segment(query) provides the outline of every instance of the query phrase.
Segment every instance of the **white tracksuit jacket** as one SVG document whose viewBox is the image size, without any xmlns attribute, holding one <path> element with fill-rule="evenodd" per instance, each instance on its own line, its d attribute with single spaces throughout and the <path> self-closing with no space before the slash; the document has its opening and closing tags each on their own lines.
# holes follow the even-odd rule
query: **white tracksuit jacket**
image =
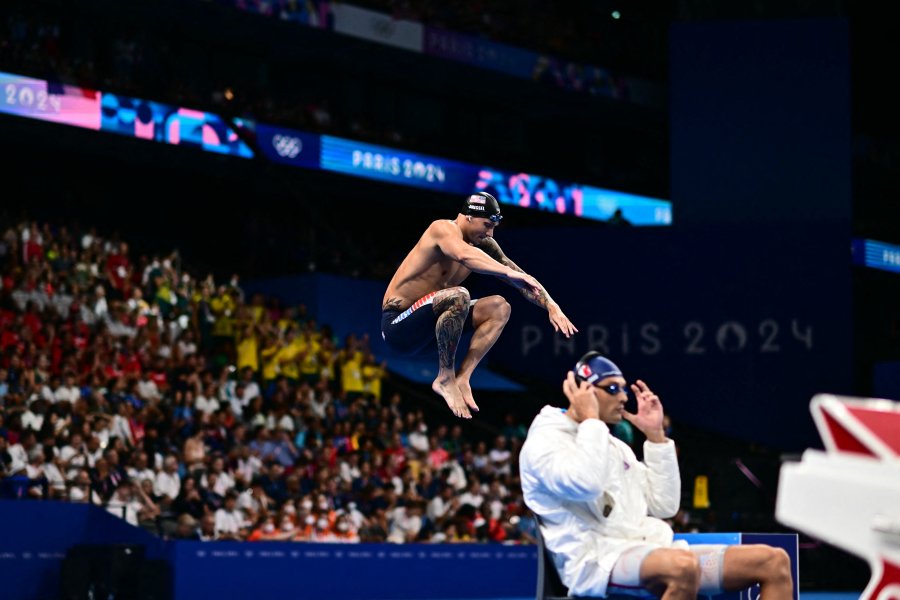
<svg viewBox="0 0 900 600">
<path fill-rule="evenodd" d="M 520 474 L 525 503 L 541 518 L 541 529 L 547 548 L 551 551 L 562 581 L 574 596 L 605 596 L 612 568 L 621 553 L 630 547 L 648 544 L 671 546 L 673 539 L 672 527 L 660 519 L 674 516 L 680 505 L 681 482 L 674 442 L 656 443 L 644 442 L 644 462 L 639 462 L 630 447 L 612 435 L 604 422 L 591 418 L 578 425 L 558 407 L 545 406 L 532 423 L 520 454 Z"/>
</svg>

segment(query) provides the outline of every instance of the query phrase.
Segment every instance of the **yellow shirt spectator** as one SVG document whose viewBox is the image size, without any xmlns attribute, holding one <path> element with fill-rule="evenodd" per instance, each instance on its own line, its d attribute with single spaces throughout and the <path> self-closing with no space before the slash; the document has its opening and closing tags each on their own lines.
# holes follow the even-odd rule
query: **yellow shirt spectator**
<svg viewBox="0 0 900 600">
<path fill-rule="evenodd" d="M 317 342 L 313 341 L 305 346 L 305 353 L 301 359 L 300 368 L 301 375 L 312 384 L 320 377 L 320 359 L 321 347 Z"/>
<path fill-rule="evenodd" d="M 287 331 L 291 327 L 296 326 L 296 322 L 285 316 L 282 316 L 278 321 L 276 326 L 279 330 L 283 331 Z"/>
<path fill-rule="evenodd" d="M 229 337 L 234 335 L 234 315 L 236 307 L 234 300 L 230 294 L 223 290 L 220 290 L 219 294 L 212 298 L 210 302 L 210 307 L 215 315 L 216 321 L 213 330 L 213 336 L 227 336 Z"/>
<path fill-rule="evenodd" d="M 300 372 L 298 362 L 299 355 L 302 349 L 298 344 L 290 343 L 280 349 L 277 353 L 275 358 L 277 362 L 280 374 L 285 376 L 293 380 L 298 380 Z"/>
<path fill-rule="evenodd" d="M 248 306 L 250 317 L 254 323 L 258 323 L 262 322 L 265 311 L 265 307 L 263 306 L 254 305 L 249 307 Z"/>
<path fill-rule="evenodd" d="M 277 340 L 273 340 L 270 344 L 264 347 L 261 352 L 262 365 L 263 369 L 262 372 L 263 380 L 267 382 L 274 380 L 278 375 L 280 371 L 277 357 L 280 347 Z"/>
<path fill-rule="evenodd" d="M 341 380 L 343 392 L 362 394 L 365 390 L 362 373 L 362 362 L 363 358 L 362 353 L 358 351 L 350 353 L 346 351 L 344 352 L 350 356 L 345 356 L 344 360 L 341 364 Z"/>
<path fill-rule="evenodd" d="M 362 375 L 365 391 L 373 396 L 377 400 L 381 400 L 381 389 L 382 379 L 385 374 L 385 370 L 380 364 L 370 363 L 363 366 L 362 371 Z"/>
<path fill-rule="evenodd" d="M 252 327 L 248 327 L 244 336 L 240 338 L 237 347 L 237 368 L 240 370 L 249 365 L 255 373 L 259 371 L 258 344 L 258 339 Z"/>
<path fill-rule="evenodd" d="M 333 348 L 324 347 L 320 352 L 319 356 L 320 370 L 320 378 L 330 384 L 336 380 L 336 368 L 337 354 Z"/>
</svg>

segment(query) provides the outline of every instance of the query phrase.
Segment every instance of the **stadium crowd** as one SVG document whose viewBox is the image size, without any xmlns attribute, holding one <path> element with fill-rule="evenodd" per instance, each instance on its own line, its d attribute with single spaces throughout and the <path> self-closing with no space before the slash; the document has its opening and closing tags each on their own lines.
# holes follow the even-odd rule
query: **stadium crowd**
<svg viewBox="0 0 900 600">
<path fill-rule="evenodd" d="M 127 242 L 97 233 L 30 221 L 2 228 L 0 256 L 0 497 L 90 502 L 165 537 L 206 540 L 421 541 L 489 541 L 510 543 L 531 539 L 515 471 L 515 458 L 526 430 L 510 416 L 494 443 L 468 440 L 460 427 L 427 423 L 420 408 L 409 408 L 398 393 L 381 393 L 386 367 L 370 353 L 366 337 L 351 335 L 340 341 L 301 306 L 284 307 L 257 294 L 247 299 L 236 276 L 224 284 L 193 276 L 176 255 L 133 258 Z"/>
</svg>

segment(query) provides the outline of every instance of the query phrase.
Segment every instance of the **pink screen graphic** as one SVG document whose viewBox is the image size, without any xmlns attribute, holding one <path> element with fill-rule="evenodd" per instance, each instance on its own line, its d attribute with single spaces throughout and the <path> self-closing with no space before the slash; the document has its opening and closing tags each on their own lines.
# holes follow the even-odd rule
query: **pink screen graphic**
<svg viewBox="0 0 900 600">
<path fill-rule="evenodd" d="M 93 130 L 99 130 L 101 121 L 100 92 L 74 86 L 64 85 L 7 73 L 0 72 L 0 113 L 22 116 L 34 119 L 66 124 Z"/>
</svg>

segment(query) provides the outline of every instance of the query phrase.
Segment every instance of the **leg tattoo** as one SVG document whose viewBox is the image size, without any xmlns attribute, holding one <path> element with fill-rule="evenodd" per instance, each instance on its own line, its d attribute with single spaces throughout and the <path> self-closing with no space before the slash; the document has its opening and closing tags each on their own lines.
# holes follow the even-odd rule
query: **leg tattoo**
<svg viewBox="0 0 900 600">
<path fill-rule="evenodd" d="M 433 308 L 436 313 L 440 313 L 435 329 L 439 355 L 440 369 L 454 369 L 456 351 L 462 332 L 464 323 L 469 311 L 469 295 L 465 290 L 461 293 L 448 293 L 439 300 L 437 295 L 433 303 Z"/>
<path fill-rule="evenodd" d="M 453 288 L 439 292 L 434 298 L 433 309 L 439 316 L 436 324 L 435 331 L 439 354 L 439 374 L 432 384 L 432 389 L 444 398 L 454 415 L 464 418 L 471 418 L 471 414 L 456 382 L 454 370 L 456 350 L 461 336 L 464 323 L 469 311 L 469 294 L 465 288 Z"/>
</svg>

